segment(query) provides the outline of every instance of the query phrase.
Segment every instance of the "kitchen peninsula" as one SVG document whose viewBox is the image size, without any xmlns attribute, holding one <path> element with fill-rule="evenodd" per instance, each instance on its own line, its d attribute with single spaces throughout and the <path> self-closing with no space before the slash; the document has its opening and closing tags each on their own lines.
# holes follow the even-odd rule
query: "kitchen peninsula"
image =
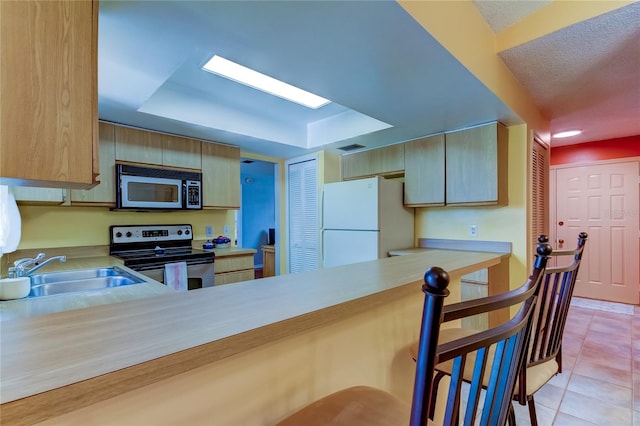
<svg viewBox="0 0 640 426">
<path fill-rule="evenodd" d="M 299 274 L 291 274 L 209 288 L 2 322 L 0 420 L 4 424 L 150 424 L 270 424 L 308 402 L 337 389 L 357 382 L 386 389 L 407 400 L 412 392 L 413 365 L 405 349 L 417 337 L 423 298 L 420 288 L 426 268 L 437 265 L 448 271 L 452 279 L 450 303 L 459 299 L 459 277 L 479 269 L 489 268 L 489 290 L 492 294 L 508 290 L 508 253 L 432 250 Z"/>
</svg>

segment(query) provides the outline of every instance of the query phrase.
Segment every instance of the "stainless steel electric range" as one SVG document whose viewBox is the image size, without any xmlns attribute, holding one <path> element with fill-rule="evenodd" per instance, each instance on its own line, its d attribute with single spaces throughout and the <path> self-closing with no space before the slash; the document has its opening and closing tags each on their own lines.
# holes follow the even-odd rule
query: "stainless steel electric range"
<svg viewBox="0 0 640 426">
<path fill-rule="evenodd" d="M 179 225 L 118 225 L 110 227 L 110 255 L 117 257 L 124 260 L 124 265 L 157 281 L 164 283 L 164 274 L 165 264 L 180 262 L 184 261 L 187 266 L 188 290 L 214 286 L 214 255 L 213 251 L 192 248 L 193 234 L 192 226 L 187 224 Z"/>
</svg>

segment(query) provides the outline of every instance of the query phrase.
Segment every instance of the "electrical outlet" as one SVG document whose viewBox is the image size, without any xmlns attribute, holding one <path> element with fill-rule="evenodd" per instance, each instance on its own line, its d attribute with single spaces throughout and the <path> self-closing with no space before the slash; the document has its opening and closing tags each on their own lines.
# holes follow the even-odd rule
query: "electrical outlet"
<svg viewBox="0 0 640 426">
<path fill-rule="evenodd" d="M 478 230 L 477 225 L 474 224 L 469 226 L 469 233 L 471 237 L 477 237 L 478 235 Z"/>
<path fill-rule="evenodd" d="M 208 225 L 205 229 L 206 237 L 209 238 L 213 237 L 213 226 Z"/>
<path fill-rule="evenodd" d="M 229 227 L 228 225 L 224 225 L 223 230 L 223 235 L 227 237 L 229 237 L 230 233 L 229 231 Z"/>
</svg>

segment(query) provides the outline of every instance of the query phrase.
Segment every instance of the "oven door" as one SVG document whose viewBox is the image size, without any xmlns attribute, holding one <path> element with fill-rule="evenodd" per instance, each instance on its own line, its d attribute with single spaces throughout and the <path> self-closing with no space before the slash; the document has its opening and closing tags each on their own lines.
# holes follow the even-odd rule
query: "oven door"
<svg viewBox="0 0 640 426">
<path fill-rule="evenodd" d="M 119 202 L 121 208 L 147 208 L 170 209 L 181 209 L 183 206 L 183 199 L 182 180 L 163 178 L 125 175 L 120 175 L 119 190 Z"/>
<path fill-rule="evenodd" d="M 187 264 L 188 290 L 210 287 L 214 286 L 214 263 L 203 263 L 201 264 Z M 139 270 L 138 272 L 164 284 L 164 267 L 154 268 L 155 269 Z"/>
</svg>

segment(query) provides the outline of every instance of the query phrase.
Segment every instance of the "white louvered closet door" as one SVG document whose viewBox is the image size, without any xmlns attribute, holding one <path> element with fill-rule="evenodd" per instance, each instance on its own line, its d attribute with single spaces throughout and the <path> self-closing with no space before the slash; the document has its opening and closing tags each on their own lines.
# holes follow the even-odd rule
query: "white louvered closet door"
<svg viewBox="0 0 640 426">
<path fill-rule="evenodd" d="M 314 159 L 297 163 L 289 164 L 288 168 L 289 230 L 289 273 L 296 273 L 319 269 L 319 220 L 318 197 L 318 179 L 317 160 Z"/>
<path fill-rule="evenodd" d="M 534 140 L 532 148 L 531 161 L 531 222 L 530 235 L 534 255 L 538 236 L 542 234 L 549 236 L 549 158 L 548 149 L 538 141 Z"/>
</svg>

